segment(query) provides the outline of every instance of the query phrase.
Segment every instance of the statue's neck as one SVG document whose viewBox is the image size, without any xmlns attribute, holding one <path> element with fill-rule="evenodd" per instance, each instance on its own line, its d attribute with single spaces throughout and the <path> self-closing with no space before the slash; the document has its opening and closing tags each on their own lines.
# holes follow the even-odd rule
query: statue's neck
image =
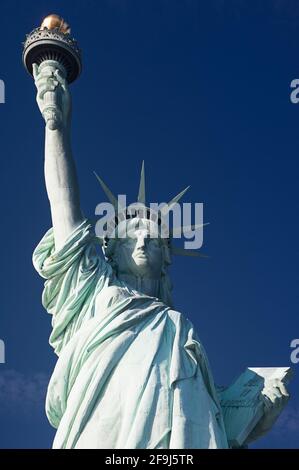
<svg viewBox="0 0 299 470">
<path fill-rule="evenodd" d="M 131 275 L 129 274 L 119 273 L 118 276 L 119 279 L 124 282 L 128 285 L 133 289 L 142 293 L 154 297 L 159 297 L 160 285 L 161 279 L 155 279 Z"/>
</svg>

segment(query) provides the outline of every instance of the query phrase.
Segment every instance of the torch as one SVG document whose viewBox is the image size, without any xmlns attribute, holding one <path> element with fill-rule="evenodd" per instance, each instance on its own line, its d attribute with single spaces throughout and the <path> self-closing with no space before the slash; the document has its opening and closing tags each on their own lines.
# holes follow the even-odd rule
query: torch
<svg viewBox="0 0 299 470">
<path fill-rule="evenodd" d="M 23 52 L 23 62 L 27 71 L 33 76 L 36 65 L 39 71 L 46 69 L 49 76 L 54 76 L 59 71 L 60 76 L 67 80 L 70 85 L 79 75 L 82 69 L 81 52 L 76 41 L 70 34 L 70 27 L 62 18 L 52 13 L 43 20 L 40 27 L 34 29 L 30 34 L 26 35 Z M 57 111 L 61 109 L 61 102 L 59 93 L 53 91 L 49 91 L 44 94 L 44 102 L 45 106 L 44 113 L 46 124 L 50 129 L 58 129 L 61 117 Z"/>
</svg>

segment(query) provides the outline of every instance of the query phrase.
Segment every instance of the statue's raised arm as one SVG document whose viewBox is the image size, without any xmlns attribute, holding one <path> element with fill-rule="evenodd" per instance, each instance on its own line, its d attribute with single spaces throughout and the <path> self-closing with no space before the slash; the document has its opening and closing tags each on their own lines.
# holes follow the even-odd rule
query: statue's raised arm
<svg viewBox="0 0 299 470">
<path fill-rule="evenodd" d="M 38 66 L 33 63 L 33 73 L 37 90 L 37 100 L 38 106 L 46 123 L 45 132 L 45 178 L 47 191 L 50 203 L 56 250 L 60 248 L 66 239 L 73 231 L 84 219 L 80 206 L 79 188 L 74 160 L 72 156 L 71 143 L 71 97 L 66 79 L 63 76 L 59 68 L 54 69 L 46 62 Z M 51 95 L 51 107 L 49 107 L 48 98 Z M 56 121 L 57 125 L 52 125 Z"/>
</svg>

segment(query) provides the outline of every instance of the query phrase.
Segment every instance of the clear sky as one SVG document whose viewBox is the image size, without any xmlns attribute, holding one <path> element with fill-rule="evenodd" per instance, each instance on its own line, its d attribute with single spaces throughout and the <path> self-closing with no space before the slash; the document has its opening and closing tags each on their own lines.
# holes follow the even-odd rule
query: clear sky
<svg viewBox="0 0 299 470">
<path fill-rule="evenodd" d="M 164 0 L 138 1 L 132 0 L 32 1 L 3 0 L 1 4 L 0 77 L 6 84 L 6 103 L 0 105 L 1 203 L 1 294 L 0 337 L 6 344 L 6 364 L 0 364 L 0 447 L 50 448 L 54 434 L 44 414 L 44 397 L 47 383 L 56 359 L 48 343 L 50 318 L 41 305 L 42 281 L 34 270 L 31 259 L 33 249 L 51 224 L 43 174 L 44 125 L 35 102 L 35 86 L 21 64 L 23 38 L 49 13 L 58 13 L 68 21 L 83 51 L 84 68 L 81 77 L 71 87 L 73 99 L 73 147 L 78 169 L 84 212 L 93 217 L 96 204 L 106 199 L 93 174 L 93 169 L 99 173 L 115 193 L 127 194 L 130 201 L 136 200 L 141 162 L 145 160 L 149 201 L 165 202 L 189 184 L 191 188 L 184 198 L 184 202 L 204 202 L 204 220 L 211 222 L 204 232 L 203 252 L 210 255 L 210 259 L 175 258 L 171 269 L 176 307 L 193 322 L 208 353 L 216 383 L 228 384 L 248 366 L 290 366 L 290 340 L 299 337 L 298 240 L 299 106 L 290 102 L 290 81 L 299 77 L 298 37 L 299 33 L 299 5 L 297 1 L 258 0 Z M 271 432 L 254 447 L 299 447 L 299 365 L 293 365 L 295 376 L 291 386 L 292 398 L 284 414 Z"/>
</svg>

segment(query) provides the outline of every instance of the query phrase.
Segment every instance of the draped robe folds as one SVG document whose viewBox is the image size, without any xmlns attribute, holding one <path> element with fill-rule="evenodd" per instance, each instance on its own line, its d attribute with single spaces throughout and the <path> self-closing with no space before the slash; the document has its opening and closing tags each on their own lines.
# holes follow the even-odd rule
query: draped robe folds
<svg viewBox="0 0 299 470">
<path fill-rule="evenodd" d="M 46 401 L 46 413 L 50 422 L 57 430 L 52 448 L 104 448 L 108 449 L 167 448 L 228 448 L 221 409 L 205 352 L 190 321 L 157 299 L 132 289 L 116 277 L 111 267 L 97 251 L 97 244 L 92 225 L 86 219 L 68 238 L 61 249 L 55 251 L 53 228 L 46 233 L 33 253 L 33 263 L 40 275 L 46 279 L 42 299 L 43 305 L 52 316 L 52 332 L 50 336 L 50 343 L 59 357 L 48 386 Z"/>
</svg>

